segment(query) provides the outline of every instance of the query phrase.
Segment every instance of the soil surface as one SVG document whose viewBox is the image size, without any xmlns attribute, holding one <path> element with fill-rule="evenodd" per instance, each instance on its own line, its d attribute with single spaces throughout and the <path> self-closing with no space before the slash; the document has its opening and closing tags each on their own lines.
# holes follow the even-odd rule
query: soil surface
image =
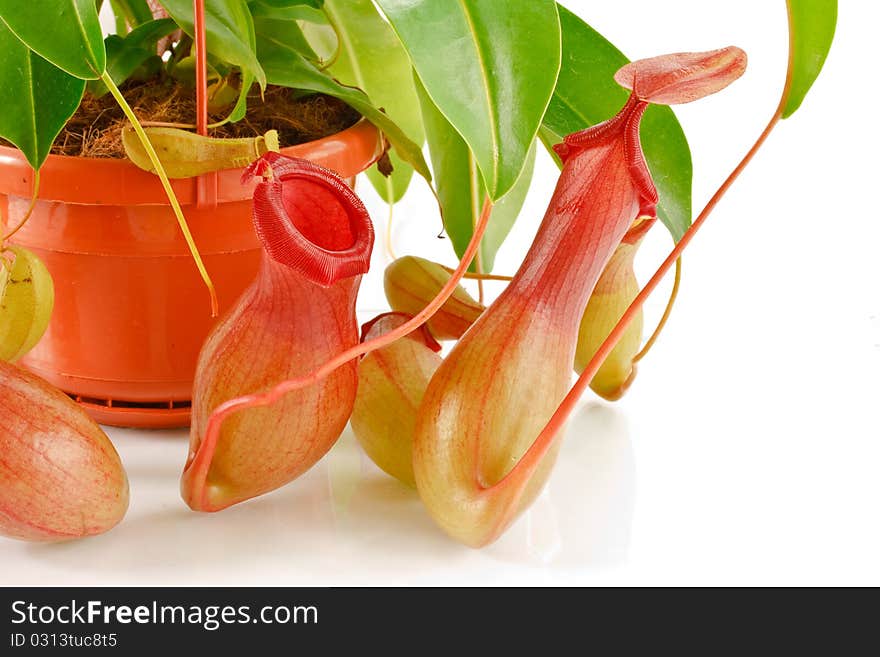
<svg viewBox="0 0 880 657">
<path fill-rule="evenodd" d="M 256 86 L 248 99 L 248 111 L 245 119 L 209 130 L 209 135 L 215 137 L 252 137 L 273 129 L 278 130 L 281 147 L 304 143 L 336 133 L 355 124 L 360 117 L 358 112 L 336 98 L 319 94 L 303 96 L 286 87 L 268 86 L 262 99 Z M 121 110 L 109 93 L 97 98 L 86 92 L 81 105 L 54 142 L 51 153 L 74 156 L 116 158 L 125 158 L 120 131 L 127 122 Z M 146 122 L 194 124 L 196 115 L 194 89 L 169 79 L 129 84 L 122 88 L 123 94 L 140 120 Z M 218 122 L 227 117 L 230 107 L 209 117 L 209 123 Z M 0 137 L 0 143 L 9 144 Z"/>
</svg>

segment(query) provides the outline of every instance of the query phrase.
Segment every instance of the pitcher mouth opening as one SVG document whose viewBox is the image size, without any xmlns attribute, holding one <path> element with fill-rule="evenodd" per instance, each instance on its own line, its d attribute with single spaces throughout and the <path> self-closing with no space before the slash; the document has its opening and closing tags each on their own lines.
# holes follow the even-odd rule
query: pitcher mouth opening
<svg viewBox="0 0 880 657">
<path fill-rule="evenodd" d="M 264 176 L 254 192 L 253 220 L 256 232 L 267 253 L 273 260 L 296 270 L 315 283 L 327 287 L 341 279 L 367 273 L 374 239 L 374 232 L 368 212 L 360 199 L 338 174 L 306 160 L 288 158 L 276 153 L 269 153 L 248 168 L 244 177 Z"/>
</svg>

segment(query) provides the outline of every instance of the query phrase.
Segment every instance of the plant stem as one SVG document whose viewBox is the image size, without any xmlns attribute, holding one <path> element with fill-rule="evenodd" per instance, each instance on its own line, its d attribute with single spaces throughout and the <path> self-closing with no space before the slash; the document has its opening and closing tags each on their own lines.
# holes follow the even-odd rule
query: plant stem
<svg viewBox="0 0 880 657">
<path fill-rule="evenodd" d="M 208 114 L 207 81 L 207 61 L 205 15 L 205 5 L 204 0 L 194 0 L 194 24 L 196 51 L 196 119 L 197 133 L 203 136 L 207 136 Z"/>
<path fill-rule="evenodd" d="M 18 224 L 8 233 L 0 239 L 0 246 L 2 246 L 6 241 L 12 237 L 24 226 L 31 216 L 36 204 L 40 183 L 40 170 L 38 169 L 34 171 L 34 172 L 32 197 L 28 208 L 24 216 Z"/>
<path fill-rule="evenodd" d="M 483 305 L 485 300 L 484 277 L 484 270 L 482 262 L 482 249 L 478 249 L 474 263 L 476 276 L 474 277 L 477 281 L 478 291 L 478 300 L 481 305 Z"/>
<path fill-rule="evenodd" d="M 674 283 L 665 310 L 654 331 L 643 347 L 632 359 L 633 363 L 637 363 L 644 358 L 654 345 L 662 332 L 670 316 L 679 292 L 681 280 L 682 266 L 682 256 L 676 260 L 675 267 Z"/>
<path fill-rule="evenodd" d="M 198 270 L 210 294 L 212 316 L 216 316 L 219 310 L 216 291 L 193 238 L 175 193 L 155 150 L 139 121 L 131 108 L 109 74 L 105 70 L 101 78 L 131 123 L 151 162 L 160 180 L 177 220 L 182 233 Z"/>
</svg>

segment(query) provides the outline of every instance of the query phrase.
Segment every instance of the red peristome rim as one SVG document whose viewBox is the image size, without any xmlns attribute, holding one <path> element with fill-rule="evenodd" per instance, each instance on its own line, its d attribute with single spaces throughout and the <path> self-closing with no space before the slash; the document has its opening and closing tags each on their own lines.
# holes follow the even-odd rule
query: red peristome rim
<svg viewBox="0 0 880 657">
<path fill-rule="evenodd" d="M 268 175 L 267 166 L 271 171 L 272 178 L 259 183 L 254 193 L 253 217 L 256 233 L 270 257 L 277 262 L 296 270 L 314 282 L 326 287 L 341 279 L 365 273 L 369 270 L 370 258 L 374 241 L 374 230 L 368 213 L 362 201 L 338 174 L 307 160 L 289 158 L 277 153 L 268 153 L 245 170 L 241 180 L 246 183 L 253 176 Z M 346 249 L 334 251 L 323 248 L 305 237 L 290 217 L 284 205 L 282 192 L 284 183 L 293 179 L 304 179 L 322 186 L 331 191 L 345 208 L 354 236 L 354 243 Z"/>
</svg>

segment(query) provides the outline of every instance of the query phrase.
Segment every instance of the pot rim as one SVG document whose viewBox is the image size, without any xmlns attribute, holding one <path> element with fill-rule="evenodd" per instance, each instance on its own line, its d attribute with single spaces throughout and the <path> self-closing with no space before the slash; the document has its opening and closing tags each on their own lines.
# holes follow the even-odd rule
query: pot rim
<svg viewBox="0 0 880 657">
<path fill-rule="evenodd" d="M 97 158 L 63 155 L 49 155 L 40 172 L 41 180 L 38 198 L 44 201 L 56 201 L 73 204 L 130 206 L 137 205 L 170 205 L 157 176 L 140 169 L 125 158 Z M 318 140 L 283 148 L 281 152 L 286 156 L 303 158 L 335 171 L 343 178 L 350 178 L 363 171 L 380 158 L 384 150 L 384 138 L 376 127 L 364 117 L 351 127 Z M 242 168 L 224 170 L 192 178 L 171 180 L 172 186 L 182 205 L 210 206 L 219 203 L 250 200 L 256 182 L 241 185 Z M 0 195 L 31 199 L 34 173 L 21 151 L 14 147 L 0 146 Z"/>
</svg>

